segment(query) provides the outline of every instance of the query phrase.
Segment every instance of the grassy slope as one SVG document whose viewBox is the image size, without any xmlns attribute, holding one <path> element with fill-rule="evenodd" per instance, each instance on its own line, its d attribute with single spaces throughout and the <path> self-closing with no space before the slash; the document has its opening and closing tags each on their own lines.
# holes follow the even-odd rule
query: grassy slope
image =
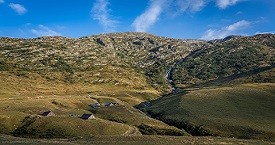
<svg viewBox="0 0 275 145">
<path fill-rule="evenodd" d="M 226 136 L 242 138 L 264 139 L 275 140 L 275 98 L 275 84 L 248 84 L 234 87 L 210 88 L 192 91 L 187 94 L 181 95 L 168 96 L 155 101 L 149 109 L 153 114 L 157 114 L 163 120 L 169 120 L 172 124 L 177 122 L 180 123 L 190 124 L 197 127 L 210 134 L 220 136 Z"/>
<path fill-rule="evenodd" d="M 125 106 L 114 106 L 112 107 L 108 107 L 97 109 L 93 109 L 92 112 L 94 112 L 96 116 L 98 116 L 107 120 L 109 120 L 126 124 L 133 126 L 135 126 L 142 130 L 146 129 L 145 130 L 150 128 L 151 127 L 155 129 L 155 131 L 149 134 L 155 134 L 155 135 L 159 134 L 166 135 L 180 135 L 178 134 L 185 135 L 189 135 L 186 132 L 171 126 L 168 126 L 162 122 L 151 118 L 147 116 L 143 113 L 136 109 Z M 145 124 L 145 128 L 141 128 L 142 124 L 144 126 Z"/>
<path fill-rule="evenodd" d="M 26 126 L 22 126 L 22 127 L 15 130 L 14 134 L 17 136 L 23 137 L 38 138 L 62 138 L 83 137 L 91 137 L 95 135 L 121 135 L 126 134 L 129 129 L 133 129 L 130 126 L 123 124 L 108 121 L 100 119 L 86 120 L 81 119 L 76 117 L 46 117 L 38 118 L 40 117 L 36 118 L 31 118 L 31 120 L 26 121 L 22 124 L 27 124 Z M 28 121 L 34 121 L 33 123 L 29 124 L 28 125 Z"/>
<path fill-rule="evenodd" d="M 148 118 L 146 115 L 136 110 L 132 106 L 144 101 L 155 99 L 160 93 L 149 86 L 140 90 L 135 87 L 121 85 L 114 85 L 106 83 L 93 84 L 83 83 L 66 83 L 58 78 L 55 80 L 48 80 L 34 73 L 29 73 L 28 76 L 19 76 L 6 72 L 1 72 L 0 75 L 0 102 L 1 100 L 0 109 L 0 133 L 9 134 L 15 133 L 17 136 L 30 137 L 42 137 L 44 138 L 88 136 L 99 135 L 111 135 L 134 134 L 140 134 L 137 127 L 143 123 L 145 123 L 158 129 L 165 129 L 169 131 L 182 132 L 181 130 L 156 120 Z M 102 108 L 96 115 L 97 120 L 89 121 L 84 121 L 78 118 L 84 113 L 91 113 L 91 108 L 89 105 L 98 102 L 102 103 L 107 102 L 115 102 L 119 103 L 118 109 L 108 108 Z M 48 110 L 53 110 L 57 117 L 35 118 L 33 120 L 25 119 L 34 116 Z M 130 122 L 121 122 L 105 117 L 110 113 L 119 120 L 132 121 Z M 30 121 L 31 123 L 27 125 L 23 125 Z M 85 131 L 88 127 L 90 131 Z M 134 120 L 130 118 L 134 116 Z"/>
<path fill-rule="evenodd" d="M 90 97 L 103 96 L 110 96 L 113 98 L 122 98 L 123 96 L 127 97 L 132 98 L 130 104 L 133 105 L 137 104 L 145 100 L 156 98 L 159 94 L 159 92 L 149 86 L 141 89 L 137 89 L 138 87 L 143 86 L 136 83 L 136 87 L 129 86 L 124 86 L 124 84 L 119 84 L 115 85 L 107 83 L 86 83 L 82 82 L 74 83 L 67 83 L 61 80 L 62 76 L 57 73 L 55 73 L 56 78 L 53 80 L 48 80 L 35 73 L 29 73 L 28 76 L 18 76 L 13 74 L 9 72 L 0 72 L 0 100 L 14 99 L 41 98 L 48 96 L 58 95 L 61 96 L 81 96 L 85 95 L 87 97 L 90 93 Z M 131 77 L 135 78 L 139 78 L 139 81 L 145 81 L 139 83 L 145 83 L 146 86 L 146 81 L 142 80 L 145 78 L 133 76 Z M 136 80 L 134 79 L 127 82 L 132 83 Z M 108 75 L 110 76 L 113 74 L 111 73 Z M 145 95 L 139 95 L 143 93 Z"/>
</svg>

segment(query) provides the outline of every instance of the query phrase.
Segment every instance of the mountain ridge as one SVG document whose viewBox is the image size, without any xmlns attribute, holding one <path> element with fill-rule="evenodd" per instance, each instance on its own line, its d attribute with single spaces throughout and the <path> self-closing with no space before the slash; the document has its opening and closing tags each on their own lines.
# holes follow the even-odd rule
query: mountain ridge
<svg viewBox="0 0 275 145">
<path fill-rule="evenodd" d="M 253 40 L 271 38 L 275 36 L 272 34 L 260 34 L 248 37 L 242 36 L 230 36 L 227 38 L 213 41 L 195 40 L 175 39 L 155 36 L 147 33 L 128 32 L 126 33 L 114 33 L 88 36 L 77 38 L 68 38 L 60 36 L 56 36 L 40 37 L 31 39 L 9 38 L 4 37 L 0 38 L 1 56 L 1 63 L 10 63 L 14 68 L 38 71 L 50 69 L 50 71 L 65 71 L 65 73 L 71 74 L 75 71 L 91 70 L 95 66 L 104 66 L 109 65 L 132 68 L 146 76 L 150 84 L 156 88 L 168 91 L 169 85 L 163 77 L 170 68 L 170 67 L 193 52 L 199 50 L 203 51 L 216 45 L 217 45 L 236 40 L 248 41 Z M 23 59 L 21 62 L 18 58 Z"/>
<path fill-rule="evenodd" d="M 98 65 L 125 65 L 129 67 L 134 67 L 143 68 L 154 65 L 158 67 L 160 66 L 159 62 L 164 63 L 165 67 L 172 65 L 175 61 L 180 59 L 190 51 L 197 48 L 197 45 L 206 45 L 206 41 L 188 41 L 164 38 L 165 37 L 159 37 L 144 33 L 114 33 L 110 34 L 83 37 L 78 39 L 74 39 L 62 37 L 44 37 L 32 39 L 12 39 L 2 38 L 0 44 L 2 56 L 7 59 L 13 58 L 12 62 L 16 62 L 17 57 L 24 55 L 30 60 L 35 60 L 39 59 L 42 61 L 47 58 L 51 60 L 54 56 L 49 55 L 56 55 L 67 59 L 72 58 L 71 60 L 65 60 L 74 68 L 89 69 L 91 64 L 85 64 L 86 66 L 77 67 L 85 63 L 77 64 L 74 62 L 84 60 L 88 62 L 94 61 L 92 64 Z M 33 68 L 29 68 L 32 63 L 37 68 L 41 67 L 43 62 L 30 62 L 25 64 L 25 66 L 21 66 L 21 68 L 33 70 Z M 11 53 L 16 54 L 12 57 Z M 164 79 L 162 83 L 165 84 Z M 17 48 L 18 52 L 15 52 Z"/>
</svg>

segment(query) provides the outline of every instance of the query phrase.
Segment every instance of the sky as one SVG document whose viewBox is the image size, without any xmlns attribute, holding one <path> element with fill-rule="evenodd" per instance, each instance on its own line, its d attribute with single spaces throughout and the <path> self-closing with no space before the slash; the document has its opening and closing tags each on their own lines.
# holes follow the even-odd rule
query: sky
<svg viewBox="0 0 275 145">
<path fill-rule="evenodd" d="M 207 40 L 220 39 L 230 35 L 253 35 L 261 33 L 275 33 L 275 0 L 0 0 L 0 37 L 31 38 L 46 36 L 60 36 L 76 38 L 104 33 L 119 32 L 146 32 L 151 34 L 173 38 L 186 39 L 203 39 Z"/>
</svg>

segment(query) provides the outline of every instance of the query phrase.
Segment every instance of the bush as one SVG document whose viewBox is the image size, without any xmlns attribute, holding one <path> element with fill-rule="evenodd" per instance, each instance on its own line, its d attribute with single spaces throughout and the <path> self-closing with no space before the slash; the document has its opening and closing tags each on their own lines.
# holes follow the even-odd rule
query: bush
<svg viewBox="0 0 275 145">
<path fill-rule="evenodd" d="M 171 129 L 166 129 L 154 127 L 144 124 L 142 124 L 138 126 L 139 130 L 142 134 L 149 135 L 163 135 L 178 136 L 182 136 L 185 134 L 181 131 L 179 131 Z"/>
<path fill-rule="evenodd" d="M 20 77 L 27 77 L 28 75 L 28 71 L 22 70 L 18 70 L 20 71 L 16 71 L 15 74 Z"/>
<path fill-rule="evenodd" d="M 8 71 L 9 70 L 11 66 L 3 60 L 0 60 L 0 71 Z"/>
</svg>

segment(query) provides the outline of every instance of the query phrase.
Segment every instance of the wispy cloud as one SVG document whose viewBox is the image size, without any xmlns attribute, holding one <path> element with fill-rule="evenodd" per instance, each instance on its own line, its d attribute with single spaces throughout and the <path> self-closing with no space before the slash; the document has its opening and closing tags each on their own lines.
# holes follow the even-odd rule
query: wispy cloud
<svg viewBox="0 0 275 145">
<path fill-rule="evenodd" d="M 235 23 L 220 29 L 211 29 L 207 30 L 203 36 L 202 35 L 201 39 L 209 40 L 216 39 L 221 39 L 225 37 L 230 35 L 239 34 L 238 31 L 239 31 L 248 27 L 249 25 L 250 27 L 251 22 L 244 20 L 240 20 L 242 21 L 239 21 Z"/>
<path fill-rule="evenodd" d="M 161 14 L 163 10 L 163 6 L 165 2 L 165 0 L 151 0 L 149 8 L 144 11 L 146 12 L 143 13 L 135 19 L 132 25 L 133 25 L 136 31 L 140 32 L 144 32 L 148 30 L 151 26 L 155 24 Z"/>
<path fill-rule="evenodd" d="M 202 10 L 207 3 L 207 0 L 175 0 L 174 2 L 177 7 L 178 7 L 178 11 L 182 12 L 189 11 L 194 12 Z"/>
<path fill-rule="evenodd" d="M 109 4 L 108 0 L 96 0 L 96 1 L 93 6 L 91 13 L 92 13 L 93 17 L 94 20 L 98 20 L 100 24 L 104 26 L 105 31 L 114 31 L 118 23 L 118 21 L 111 18 L 110 11 L 112 11 L 108 8 Z"/>
<path fill-rule="evenodd" d="M 275 31 L 262 32 L 259 32 L 259 31 L 255 33 L 255 35 L 258 34 L 275 34 Z"/>
<path fill-rule="evenodd" d="M 9 7 L 14 10 L 17 14 L 22 15 L 26 13 L 27 11 L 27 10 L 23 5 L 12 3 L 11 4 L 10 2 Z"/>
<path fill-rule="evenodd" d="M 4 0 L 0 0 L 0 4 L 6 2 Z"/>
<path fill-rule="evenodd" d="M 224 9 L 228 7 L 229 6 L 235 5 L 236 3 L 240 1 L 241 0 L 217 0 L 216 3 L 219 8 Z"/>
<path fill-rule="evenodd" d="M 62 34 L 55 31 L 51 29 L 50 28 L 43 25 L 38 25 L 38 28 L 36 29 L 31 29 L 31 32 L 35 35 L 39 37 L 42 36 L 62 36 Z"/>
</svg>

